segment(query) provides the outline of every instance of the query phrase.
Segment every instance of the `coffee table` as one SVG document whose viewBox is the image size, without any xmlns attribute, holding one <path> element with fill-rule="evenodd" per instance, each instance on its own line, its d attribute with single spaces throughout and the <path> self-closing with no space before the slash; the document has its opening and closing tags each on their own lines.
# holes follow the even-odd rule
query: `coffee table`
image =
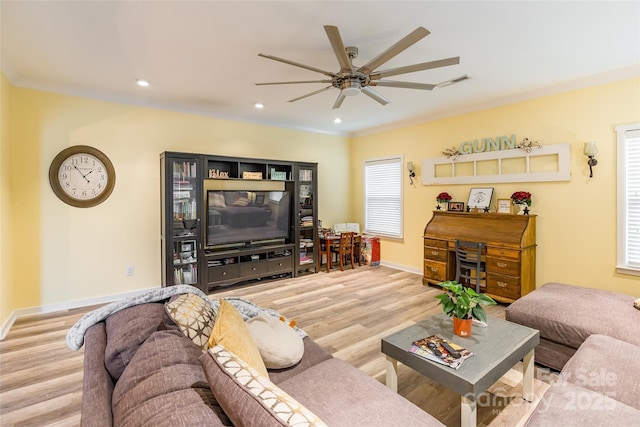
<svg viewBox="0 0 640 427">
<path fill-rule="evenodd" d="M 534 375 L 534 349 L 540 341 L 539 331 L 534 329 L 496 318 L 488 317 L 487 328 L 473 327 L 472 336 L 464 338 L 458 336 L 453 333 L 452 319 L 444 314 L 440 314 L 383 338 L 381 344 L 382 353 L 386 354 L 386 385 L 397 393 L 398 371 L 398 361 L 461 395 L 461 426 L 475 426 L 477 422 L 477 408 L 476 399 L 479 394 L 484 392 L 514 366 L 518 361 L 523 360 L 523 398 L 530 402 L 534 399 L 533 381 Z M 412 342 L 430 335 L 437 335 L 447 340 L 473 351 L 474 355 L 465 361 L 457 370 L 428 360 L 408 352 Z"/>
</svg>

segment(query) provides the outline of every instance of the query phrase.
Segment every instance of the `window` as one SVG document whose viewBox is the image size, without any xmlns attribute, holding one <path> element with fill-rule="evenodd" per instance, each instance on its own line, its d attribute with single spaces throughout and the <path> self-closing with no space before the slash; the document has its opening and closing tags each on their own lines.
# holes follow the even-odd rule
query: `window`
<svg viewBox="0 0 640 427">
<path fill-rule="evenodd" d="M 618 216 L 617 220 L 618 228 L 617 271 L 626 274 L 640 275 L 640 124 L 616 126 L 617 138 L 618 166 Z"/>
<path fill-rule="evenodd" d="M 381 159 L 364 161 L 364 185 L 365 205 L 364 232 L 387 237 L 402 238 L 402 157 L 393 157 Z"/>
</svg>

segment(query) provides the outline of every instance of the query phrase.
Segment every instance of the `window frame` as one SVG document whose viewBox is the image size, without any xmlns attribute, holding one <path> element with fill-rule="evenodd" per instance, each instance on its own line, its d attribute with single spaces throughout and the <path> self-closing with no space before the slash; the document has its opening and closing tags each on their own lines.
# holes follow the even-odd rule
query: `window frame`
<svg viewBox="0 0 640 427">
<path fill-rule="evenodd" d="M 629 242 L 629 237 L 627 227 L 627 221 L 629 213 L 626 184 L 628 175 L 632 166 L 634 173 L 640 173 L 640 165 L 628 163 L 627 148 L 627 138 L 626 133 L 630 131 L 640 132 L 640 123 L 616 126 L 615 130 L 617 134 L 617 249 L 616 272 L 623 274 L 640 276 L 640 266 L 630 265 L 627 260 L 627 250 Z M 636 215 L 640 215 L 639 211 Z"/>
<path fill-rule="evenodd" d="M 400 155 L 396 156 L 389 156 L 378 158 L 363 160 L 363 194 L 364 204 L 363 221 L 364 225 L 363 229 L 364 233 L 392 239 L 403 239 L 404 233 L 404 185 L 403 174 L 404 156 Z M 398 174 L 398 207 L 399 216 L 397 233 L 388 233 L 378 230 L 369 228 L 369 212 L 368 214 L 369 205 L 367 189 L 367 167 L 385 163 L 391 163 L 398 166 L 397 172 Z"/>
</svg>

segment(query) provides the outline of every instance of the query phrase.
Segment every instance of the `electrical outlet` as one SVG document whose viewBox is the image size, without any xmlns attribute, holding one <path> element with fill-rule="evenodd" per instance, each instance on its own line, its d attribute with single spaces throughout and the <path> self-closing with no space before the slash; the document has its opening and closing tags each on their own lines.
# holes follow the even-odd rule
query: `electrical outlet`
<svg viewBox="0 0 640 427">
<path fill-rule="evenodd" d="M 128 267 L 127 265 L 126 274 L 128 276 L 133 276 L 134 274 L 134 267 L 133 265 L 129 265 Z"/>
</svg>

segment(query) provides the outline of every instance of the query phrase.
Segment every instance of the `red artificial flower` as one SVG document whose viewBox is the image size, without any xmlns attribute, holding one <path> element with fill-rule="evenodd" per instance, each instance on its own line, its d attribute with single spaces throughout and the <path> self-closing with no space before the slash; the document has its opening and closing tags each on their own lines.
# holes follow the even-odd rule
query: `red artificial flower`
<svg viewBox="0 0 640 427">
<path fill-rule="evenodd" d="M 517 192 L 512 193 L 511 198 L 514 204 L 526 204 L 531 207 L 531 193 L 523 191 L 517 191 Z"/>
<path fill-rule="evenodd" d="M 437 202 L 444 203 L 442 202 L 447 202 L 451 200 L 452 200 L 452 196 L 450 195 L 446 192 L 441 192 L 436 198 Z"/>
</svg>

